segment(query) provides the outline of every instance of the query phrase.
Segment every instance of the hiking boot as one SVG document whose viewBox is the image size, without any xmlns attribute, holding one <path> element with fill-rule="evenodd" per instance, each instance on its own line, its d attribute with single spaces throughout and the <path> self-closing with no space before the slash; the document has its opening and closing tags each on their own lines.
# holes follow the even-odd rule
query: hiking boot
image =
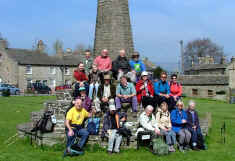
<svg viewBox="0 0 235 161">
<path fill-rule="evenodd" d="M 186 149 L 186 151 L 190 150 L 190 146 L 188 145 L 187 145 L 183 147 L 185 151 Z"/>
<path fill-rule="evenodd" d="M 83 151 L 80 147 L 76 146 L 71 146 L 71 149 L 75 150 L 79 152 L 83 152 Z"/>
<path fill-rule="evenodd" d="M 200 150 L 197 146 L 193 146 L 192 150 L 199 151 Z"/>
<path fill-rule="evenodd" d="M 180 152 L 184 152 L 184 150 L 183 146 L 179 146 L 179 150 Z"/>
</svg>

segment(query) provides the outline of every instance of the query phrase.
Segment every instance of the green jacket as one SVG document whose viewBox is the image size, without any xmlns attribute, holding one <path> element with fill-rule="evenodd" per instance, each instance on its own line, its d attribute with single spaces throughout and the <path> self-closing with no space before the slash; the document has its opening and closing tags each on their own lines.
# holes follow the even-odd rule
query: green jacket
<svg viewBox="0 0 235 161">
<path fill-rule="evenodd" d="M 86 72 L 87 76 L 92 68 L 93 62 L 93 58 L 90 57 L 86 63 L 86 60 L 88 59 L 84 58 L 82 60 L 83 65 L 84 63 L 85 70 L 85 74 Z"/>
</svg>

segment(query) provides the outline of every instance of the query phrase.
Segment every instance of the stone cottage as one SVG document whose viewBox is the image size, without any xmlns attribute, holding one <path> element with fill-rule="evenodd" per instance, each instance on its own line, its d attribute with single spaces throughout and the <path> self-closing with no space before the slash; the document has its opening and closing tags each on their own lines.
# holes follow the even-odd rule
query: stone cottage
<svg viewBox="0 0 235 161">
<path fill-rule="evenodd" d="M 49 56 L 48 54 L 43 52 L 44 47 L 42 41 L 39 41 L 38 45 L 36 50 L 21 49 L 13 48 L 7 48 L 5 40 L 0 40 L 0 78 L 1 82 L 3 82 L 14 85 L 18 87 L 23 91 L 27 88 L 27 84 L 34 82 L 38 82 L 45 83 L 53 89 L 58 85 L 64 84 L 70 84 L 73 75 L 73 71 L 77 66 L 77 65 L 81 59 L 81 55 L 77 55 L 69 53 L 63 53 L 63 51 L 60 51 L 53 56 Z"/>
<path fill-rule="evenodd" d="M 230 101 L 229 100 L 231 95 L 231 90 L 232 92 L 235 87 L 235 58 L 233 57 L 232 57 L 230 62 L 228 63 L 225 62 L 225 58 L 222 58 L 221 63 L 219 64 L 215 64 L 212 57 L 203 57 L 199 59 L 199 65 L 193 65 L 193 61 L 192 63 L 192 67 L 188 69 L 185 70 L 184 75 L 180 75 L 179 77 L 179 81 L 182 82 L 184 94 L 191 97 L 211 98 Z"/>
</svg>

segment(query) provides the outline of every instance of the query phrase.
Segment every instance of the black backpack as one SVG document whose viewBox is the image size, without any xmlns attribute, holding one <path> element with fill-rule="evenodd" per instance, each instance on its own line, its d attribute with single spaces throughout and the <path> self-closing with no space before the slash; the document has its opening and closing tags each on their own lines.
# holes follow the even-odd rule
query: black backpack
<svg viewBox="0 0 235 161">
<path fill-rule="evenodd" d="M 37 122 L 35 126 L 31 131 L 31 132 L 35 132 L 40 131 L 42 133 L 53 132 L 54 126 L 55 125 L 52 121 L 52 118 L 51 118 L 53 114 L 54 113 L 50 111 L 46 111 L 43 115 L 43 117 Z"/>
</svg>

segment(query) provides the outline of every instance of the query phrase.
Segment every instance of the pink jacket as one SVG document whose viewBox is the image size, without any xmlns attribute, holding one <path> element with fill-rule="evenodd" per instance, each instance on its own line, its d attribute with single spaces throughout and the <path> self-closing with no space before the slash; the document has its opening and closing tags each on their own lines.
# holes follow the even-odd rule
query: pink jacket
<svg viewBox="0 0 235 161">
<path fill-rule="evenodd" d="M 94 61 L 95 65 L 96 63 L 97 65 L 98 70 L 103 71 L 110 71 L 112 68 L 112 61 L 110 57 L 102 58 L 101 56 L 97 56 Z"/>
<path fill-rule="evenodd" d="M 177 96 L 178 97 L 182 95 L 182 88 L 181 84 L 177 82 L 177 83 L 170 82 L 169 84 L 170 86 L 170 96 Z"/>
</svg>

